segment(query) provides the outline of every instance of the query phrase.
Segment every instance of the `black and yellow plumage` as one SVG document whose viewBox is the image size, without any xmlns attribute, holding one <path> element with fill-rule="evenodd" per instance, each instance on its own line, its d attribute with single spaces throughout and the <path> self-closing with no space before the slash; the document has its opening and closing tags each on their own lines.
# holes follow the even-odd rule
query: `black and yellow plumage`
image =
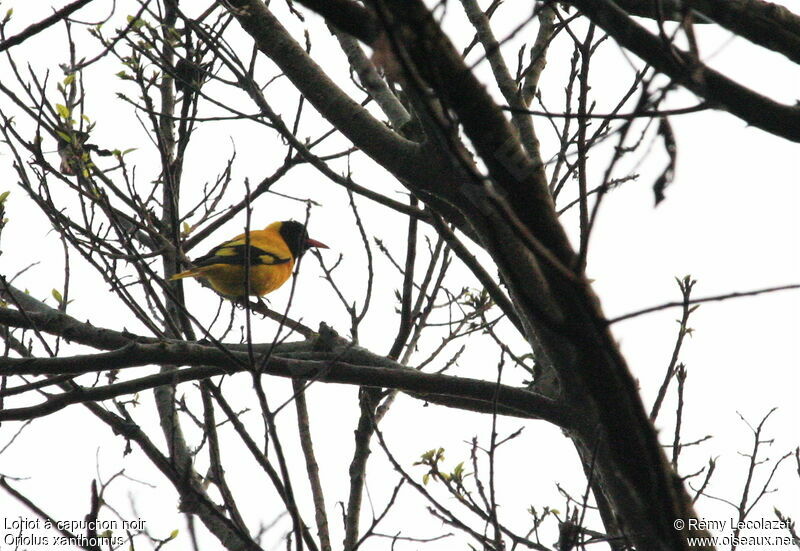
<svg viewBox="0 0 800 551">
<path fill-rule="evenodd" d="M 296 261 L 311 247 L 328 248 L 325 244 L 309 238 L 306 228 L 303 224 L 291 220 L 272 223 L 263 230 L 250 230 L 248 239 L 246 234 L 241 234 L 215 247 L 205 255 L 194 260 L 194 267 L 174 275 L 169 279 L 174 280 L 190 277 L 207 279 L 212 287 L 221 294 L 236 297 L 246 296 L 247 278 L 245 268 L 249 261 L 249 275 L 250 295 L 262 296 L 277 289 L 285 283 L 291 275 Z M 249 239 L 249 254 L 247 247 Z"/>
</svg>

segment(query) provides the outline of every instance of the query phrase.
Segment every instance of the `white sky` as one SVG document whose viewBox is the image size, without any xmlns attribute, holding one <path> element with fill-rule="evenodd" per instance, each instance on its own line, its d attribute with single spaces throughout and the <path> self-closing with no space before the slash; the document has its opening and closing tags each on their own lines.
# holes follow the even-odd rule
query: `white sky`
<svg viewBox="0 0 800 551">
<path fill-rule="evenodd" d="M 628 183 L 605 199 L 592 242 L 588 271 L 609 318 L 681 297 L 674 279 L 690 273 L 697 281 L 694 297 L 800 282 L 800 232 L 797 145 L 752 128 L 725 112 L 707 112 L 671 118 L 678 144 L 678 172 L 663 204 L 654 209 L 651 183 L 665 159 L 658 151 L 643 165 L 640 181 Z M 686 441 L 713 434 L 712 440 L 683 452 L 681 474 L 696 472 L 712 457 L 720 457 L 710 493 L 738 502 L 747 462 L 737 453 L 749 451 L 752 437 L 736 412 L 755 424 L 772 407 L 779 407 L 764 431 L 775 442 L 763 451 L 774 460 L 799 445 L 800 292 L 790 292 L 703 305 L 690 319 L 695 334 L 684 343 L 681 359 L 688 367 L 683 435 Z M 103 480 L 119 470 L 149 485 L 115 481 L 108 500 L 127 518 L 143 517 L 153 534 L 164 537 L 176 527 L 184 533 L 169 548 L 190 549 L 172 489 L 137 451 L 123 459 L 124 444 L 78 405 L 34 422 L 0 458 L 0 473 L 27 479 L 13 483 L 58 519 L 79 521 L 87 511 L 96 462 Z M 585 484 L 574 451 L 560 431 L 541 422 L 502 419 L 499 424 L 501 435 L 525 426 L 523 436 L 501 449 L 498 485 L 503 517 L 524 533 L 526 506 L 565 508 L 555 482 L 578 497 Z M 0 265 L 7 276 L 38 260 L 16 283 L 41 300 L 61 286 L 62 254 L 58 238 L 17 187 L 7 149 L 0 150 L 0 191 L 10 189 Z M 401 396 L 382 426 L 399 461 L 419 480 L 424 470 L 410 465 L 427 449 L 441 446 L 447 449 L 447 468 L 469 457 L 468 439 L 475 435 L 488 444 L 490 418 L 432 406 Z M 277 191 L 320 202 L 312 211 L 311 235 L 333 247 L 324 256 L 329 265 L 341 253 L 345 295 L 361 304 L 366 277 L 364 257 L 345 194 L 307 166 L 293 170 Z M 346 501 L 352 433 L 358 415 L 355 387 L 316 384 L 308 393 L 311 416 L 335 542 L 341 542 L 340 501 Z M 286 150 L 261 127 L 218 123 L 199 128 L 187 164 L 185 181 L 203 183 L 221 170 L 235 143 L 237 162 L 226 205 L 239 200 L 244 176 L 256 182 L 279 165 Z M 113 76 L 121 65 L 110 59 L 87 82 L 89 114 L 97 123 L 97 141 L 117 148 L 140 147 L 129 156 L 142 186 L 159 175 L 152 149 L 124 103 L 113 94 L 133 89 Z M 700 30 L 701 52 L 719 51 L 710 63 L 746 84 L 789 104 L 795 101 L 800 70 L 780 57 L 718 32 Z M 613 327 L 649 409 L 669 361 L 681 312 L 674 309 L 621 322 Z M 240 493 L 251 528 L 271 521 L 279 510 L 276 496 L 229 433 L 222 430 L 229 482 Z M 115 329 L 141 330 L 135 321 L 124 319 L 103 283 L 74 256 L 70 314 Z M 322 320 L 347 335 L 348 319 L 312 257 L 307 257 L 291 313 L 313 327 Z M 378 278 L 371 312 L 361 330 L 361 344 L 376 352 L 388 351 L 397 324 L 393 295 L 401 280 L 375 249 Z M 630 80 L 630 70 L 610 40 L 599 52 L 592 84 L 599 111 L 615 101 Z M 398 509 L 381 529 L 421 538 L 450 532 L 420 509 L 425 504 L 406 486 Z M 800 480 L 788 461 L 774 478 L 778 493 L 766 496 L 750 518 L 772 518 L 772 507 L 800 518 Z M 398 260 L 404 256 L 404 218 L 359 198 L 367 231 L 385 240 Z M 59 27 L 11 51 L 40 72 L 66 60 Z M 549 107 L 560 107 L 570 45 L 563 39 L 555 44 L 541 83 Z M 453 374 L 493 379 L 498 358 L 488 339 L 477 337 Z M 315 58 L 336 78 L 347 79 L 342 55 L 315 17 L 310 16 Z M 367 483 L 377 511 L 382 508 L 397 478 L 375 444 Z M 289 217 L 303 219 L 304 205 L 269 195 L 254 205 L 254 225 Z M 360 156 L 353 166 L 355 181 L 381 191 L 399 190 L 399 184 Z M 0 9 L 15 8 L 7 32 L 11 35 L 46 14 L 45 4 L 6 0 Z M 190 281 L 185 288 L 197 314 L 210 319 L 218 302 L 214 295 Z M 134 415 L 162 444 L 150 392 L 142 394 Z M 240 375 L 224 384 L 241 408 L 255 406 L 248 376 Z M 267 99 L 292 114 L 297 97 L 283 80 L 269 88 Z M 673 386 L 658 421 L 664 443 L 671 442 L 675 399 Z M 728 519 L 734 511 L 723 503 L 701 499 L 697 509 L 705 519 Z M 281 412 L 282 434 L 294 460 L 299 462 L 291 407 Z M 446 24 L 460 46 L 471 38 L 454 2 Z M 242 229 L 245 216 L 239 216 L 194 251 L 195 255 Z M 498 11 L 499 29 L 513 27 L 525 2 L 509 2 Z M 0 492 L 0 517 L 34 516 L 6 494 Z M 266 383 L 274 406 L 291 394 L 288 381 L 270 378 Z M 546 159 L 556 150 L 548 122 L 537 124 Z M 301 126 L 300 135 L 318 136 L 325 127 L 313 115 Z M 476 284 L 459 265 L 447 279 L 455 286 Z M 602 155 L 590 158 L 591 178 L 596 186 L 605 167 Z M 429 545 L 409 544 L 402 549 L 452 549 L 453 538 Z M 667 104 L 674 107 L 694 104 L 693 95 L 678 91 Z M 17 422 L 0 425 L 0 449 L 17 430 Z M 308 504 L 301 467 L 293 479 L 302 504 Z M 288 286 L 270 297 L 277 310 L 286 305 Z M 200 399 L 191 385 L 181 386 L 189 403 L 197 407 Z M 98 4 L 78 13 L 89 21 L 105 11 Z M 389 549 L 388 539 L 373 539 L 362 549 Z M 281 547 L 278 530 L 265 538 L 265 546 Z M 96 43 L 82 39 L 87 57 L 97 52 Z M 519 41 L 510 43 L 506 56 L 512 65 Z M 259 420 L 251 413 L 243 419 L 259 433 Z M 567 215 L 564 222 L 574 235 L 575 218 Z M 759 489 L 771 463 L 757 474 Z M 422 341 L 423 348 L 437 344 L 437 336 Z M 543 544 L 555 541 L 551 524 Z M 229 99 L 253 111 L 247 100 Z M 435 492 L 447 505 L 455 507 L 453 500 Z M 526 352 L 518 341 L 511 341 L 517 352 Z M 189 422 L 185 430 L 197 438 Z"/>
</svg>

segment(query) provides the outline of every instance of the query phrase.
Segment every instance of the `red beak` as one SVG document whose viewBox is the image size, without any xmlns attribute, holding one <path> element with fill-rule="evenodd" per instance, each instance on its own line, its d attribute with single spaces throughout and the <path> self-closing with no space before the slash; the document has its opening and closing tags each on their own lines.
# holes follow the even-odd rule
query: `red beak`
<svg viewBox="0 0 800 551">
<path fill-rule="evenodd" d="M 306 241 L 306 246 L 309 248 L 313 247 L 320 248 L 329 248 L 328 246 L 321 242 L 308 238 Z"/>
</svg>

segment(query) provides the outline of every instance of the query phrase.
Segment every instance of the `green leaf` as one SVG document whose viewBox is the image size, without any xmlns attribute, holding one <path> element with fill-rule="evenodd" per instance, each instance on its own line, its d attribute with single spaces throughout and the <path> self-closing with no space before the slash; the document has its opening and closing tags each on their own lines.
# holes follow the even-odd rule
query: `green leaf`
<svg viewBox="0 0 800 551">
<path fill-rule="evenodd" d="M 10 191 L 7 191 L 0 193 L 0 205 L 2 205 L 10 194 Z"/>
<path fill-rule="evenodd" d="M 4 24 L 8 22 L 13 14 L 13 8 L 9 8 L 11 9 L 8 9 L 2 22 Z"/>
<path fill-rule="evenodd" d="M 130 23 L 133 29 L 138 30 L 145 24 L 145 21 L 140 18 L 135 18 L 134 16 L 128 15 L 127 18 L 127 22 Z"/>
<path fill-rule="evenodd" d="M 431 474 L 427 473 L 422 476 L 423 485 L 427 485 Z"/>
<path fill-rule="evenodd" d="M 191 231 L 191 227 L 187 222 L 183 222 L 182 231 L 182 232 L 184 236 L 189 235 L 189 234 Z"/>
<path fill-rule="evenodd" d="M 64 85 L 68 85 L 73 83 L 75 80 L 75 73 L 71 73 L 64 78 L 63 83 Z"/>
<path fill-rule="evenodd" d="M 72 143 L 72 139 L 70 135 L 64 132 L 57 130 L 56 129 L 56 134 L 64 141 L 68 144 Z"/>
<path fill-rule="evenodd" d="M 65 106 L 61 104 L 56 104 L 56 110 L 59 115 L 63 118 L 65 119 L 69 119 L 70 117 L 70 109 Z"/>
<path fill-rule="evenodd" d="M 51 292 L 51 293 L 53 297 L 59 304 L 63 303 L 63 298 L 62 294 L 56 289 L 54 287 Z"/>
<path fill-rule="evenodd" d="M 174 529 L 170 534 L 168 538 L 167 539 L 168 541 L 171 540 L 175 539 L 178 535 L 179 533 L 179 529 Z"/>
</svg>

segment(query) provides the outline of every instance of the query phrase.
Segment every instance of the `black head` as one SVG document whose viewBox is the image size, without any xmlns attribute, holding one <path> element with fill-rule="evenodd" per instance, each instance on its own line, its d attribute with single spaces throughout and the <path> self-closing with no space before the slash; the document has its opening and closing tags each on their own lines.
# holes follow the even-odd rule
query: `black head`
<svg viewBox="0 0 800 551">
<path fill-rule="evenodd" d="M 309 238 L 307 231 L 305 226 L 297 221 L 290 220 L 288 221 L 283 221 L 279 229 L 279 233 L 286 243 L 295 259 L 299 259 L 310 247 L 329 248 L 321 242 Z"/>
</svg>

